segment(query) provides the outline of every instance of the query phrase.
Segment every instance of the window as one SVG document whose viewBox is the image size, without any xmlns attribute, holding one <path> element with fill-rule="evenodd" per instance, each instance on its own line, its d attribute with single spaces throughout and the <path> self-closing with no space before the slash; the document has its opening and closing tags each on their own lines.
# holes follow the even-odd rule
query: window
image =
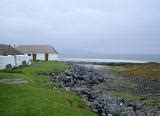
<svg viewBox="0 0 160 116">
<path fill-rule="evenodd" d="M 31 56 L 31 54 L 28 54 L 28 56 Z"/>
</svg>

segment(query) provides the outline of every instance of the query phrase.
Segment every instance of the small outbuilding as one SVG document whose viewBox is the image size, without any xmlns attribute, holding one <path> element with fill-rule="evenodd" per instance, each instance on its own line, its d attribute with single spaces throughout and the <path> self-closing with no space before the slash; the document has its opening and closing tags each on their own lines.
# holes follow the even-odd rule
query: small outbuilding
<svg viewBox="0 0 160 116">
<path fill-rule="evenodd" d="M 55 48 L 49 45 L 20 45 L 16 47 L 16 49 L 25 54 L 31 57 L 33 61 L 40 60 L 46 60 L 44 61 L 53 60 L 58 60 L 58 53 Z"/>
<path fill-rule="evenodd" d="M 27 56 L 22 53 L 16 49 L 12 47 L 9 45 L 0 44 L 0 69 L 4 69 L 7 67 L 5 66 L 9 64 L 13 67 L 17 67 L 21 65 L 23 65 L 24 62 L 29 65 L 30 63 L 31 65 L 31 61 L 30 57 Z"/>
</svg>

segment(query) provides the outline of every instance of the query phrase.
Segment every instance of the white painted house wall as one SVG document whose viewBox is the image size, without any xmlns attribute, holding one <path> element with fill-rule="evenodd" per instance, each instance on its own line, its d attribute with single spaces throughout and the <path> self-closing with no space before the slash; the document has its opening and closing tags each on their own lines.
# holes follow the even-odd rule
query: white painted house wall
<svg viewBox="0 0 160 116">
<path fill-rule="evenodd" d="M 49 54 L 48 60 L 59 60 L 58 55 L 59 54 Z"/>
<path fill-rule="evenodd" d="M 58 60 L 58 54 L 48 54 L 48 60 L 51 60 L 49 61 L 53 60 L 54 62 L 54 60 Z M 45 54 L 43 53 L 40 53 L 36 54 L 36 60 L 45 60 Z M 33 54 L 31 53 L 30 53 L 31 55 Z M 27 55 L 27 54 L 26 53 L 26 55 Z M 31 57 L 32 59 L 32 56 Z"/>
<path fill-rule="evenodd" d="M 31 63 L 31 57 L 26 55 L 16 55 L 16 62 L 15 60 L 15 56 L 9 55 L 7 56 L 0 56 L 0 69 L 5 69 L 5 67 L 7 64 L 11 64 L 13 68 L 14 67 L 17 67 L 23 64 L 21 63 L 24 61 L 26 61 L 26 62 L 29 66 Z"/>
<path fill-rule="evenodd" d="M 37 60 L 45 60 L 45 54 L 37 54 L 36 57 Z"/>
</svg>

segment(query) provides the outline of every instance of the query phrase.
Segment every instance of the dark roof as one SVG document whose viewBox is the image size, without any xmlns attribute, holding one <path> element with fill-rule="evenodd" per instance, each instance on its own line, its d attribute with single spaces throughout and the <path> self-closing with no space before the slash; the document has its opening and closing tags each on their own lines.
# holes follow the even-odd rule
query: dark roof
<svg viewBox="0 0 160 116">
<path fill-rule="evenodd" d="M 0 44 L 0 55 L 22 55 L 22 53 L 14 48 L 8 45 Z"/>
<path fill-rule="evenodd" d="M 20 45 L 15 48 L 25 54 L 26 53 L 47 53 L 54 54 L 58 54 L 58 53 L 55 48 L 49 45 Z"/>
</svg>

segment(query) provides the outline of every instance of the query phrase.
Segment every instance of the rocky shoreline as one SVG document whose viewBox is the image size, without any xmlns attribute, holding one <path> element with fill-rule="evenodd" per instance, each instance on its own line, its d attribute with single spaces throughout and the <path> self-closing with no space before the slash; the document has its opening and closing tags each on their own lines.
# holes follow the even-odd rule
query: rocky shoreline
<svg viewBox="0 0 160 116">
<path fill-rule="evenodd" d="M 71 64 L 71 66 L 63 73 L 49 73 L 49 76 L 56 87 L 66 91 L 69 91 L 74 92 L 82 98 L 88 100 L 90 104 L 88 104 L 92 110 L 102 116 L 113 115 L 132 115 L 141 116 L 145 115 L 150 116 L 156 116 L 160 115 L 160 111 L 157 107 L 153 107 L 146 105 L 134 100 L 129 100 L 122 98 L 121 97 L 109 94 L 105 91 L 105 92 L 101 89 L 97 89 L 99 85 L 100 86 L 105 86 L 105 88 L 107 84 L 111 84 L 108 77 L 104 73 L 91 66 L 86 66 L 83 64 L 80 65 L 76 64 Z M 112 86 L 108 86 L 108 88 Z"/>
</svg>

